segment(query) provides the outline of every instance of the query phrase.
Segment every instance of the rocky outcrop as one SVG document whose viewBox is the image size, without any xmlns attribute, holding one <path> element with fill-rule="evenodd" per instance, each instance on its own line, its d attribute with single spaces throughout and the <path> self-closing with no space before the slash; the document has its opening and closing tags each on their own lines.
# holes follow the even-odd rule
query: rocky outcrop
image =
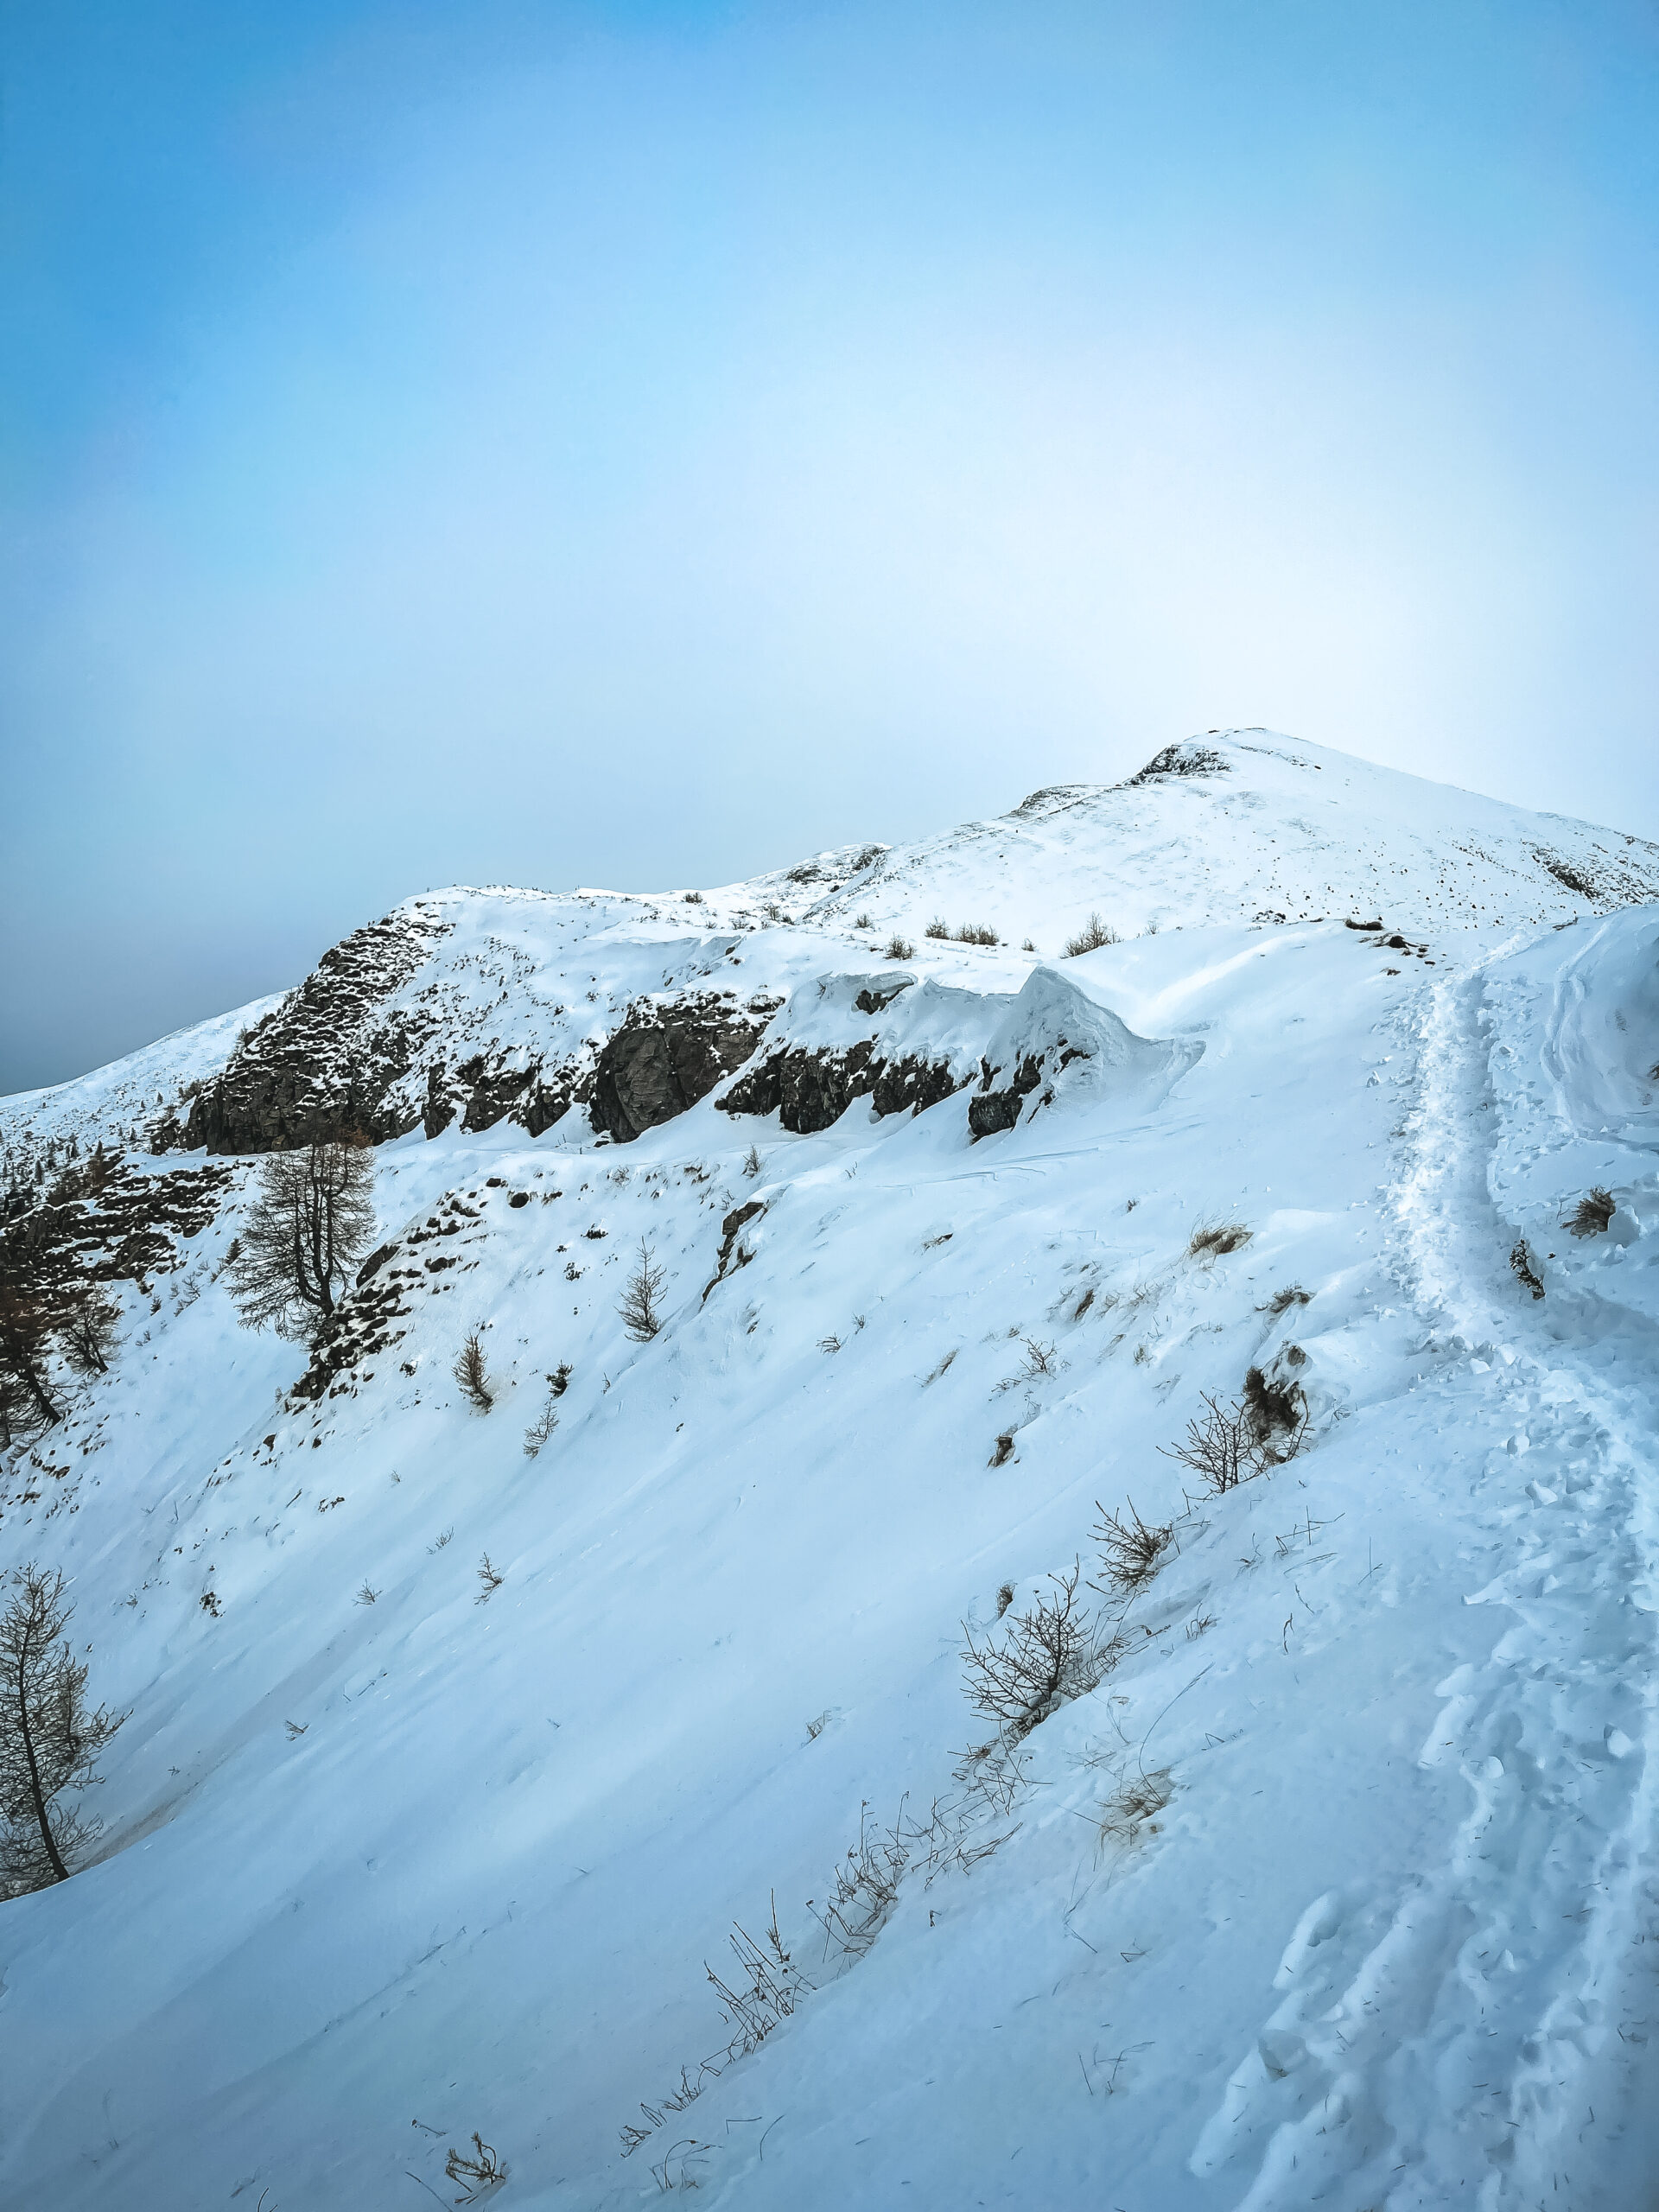
<svg viewBox="0 0 1659 2212">
<path fill-rule="evenodd" d="M 1015 1127 L 1027 1097 L 1041 1082 L 1041 1062 L 1029 1055 L 1020 1063 L 1008 1084 L 1000 1088 L 991 1088 L 996 1072 L 987 1065 L 982 1067 L 982 1089 L 969 1101 L 969 1128 L 975 1140 Z"/>
<path fill-rule="evenodd" d="M 436 1033 L 436 1019 L 418 1007 L 388 1007 L 386 1001 L 423 962 L 444 925 L 417 909 L 404 909 L 351 935 L 328 951 L 306 982 L 238 1041 L 223 1070 L 195 1091 L 183 1129 L 168 1133 L 186 1147 L 224 1154 L 245 1154 L 288 1148 L 321 1136 L 350 1130 L 378 1141 L 406 1134 L 420 1117 L 406 1105 L 391 1103 L 388 1095 L 416 1064 Z"/>
<path fill-rule="evenodd" d="M 773 1008 L 772 1003 L 737 1007 L 728 994 L 708 994 L 667 1002 L 651 1001 L 639 1002 L 600 1052 L 588 1103 L 594 1128 L 624 1143 L 689 1109 L 749 1058 Z"/>
<path fill-rule="evenodd" d="M 706 1302 L 713 1289 L 729 1274 L 751 1262 L 754 1252 L 740 1243 L 743 1228 L 765 1211 L 765 1202 L 755 1198 L 728 1212 L 722 1221 L 722 1240 L 719 1249 L 715 1273 L 702 1292 L 702 1302 Z"/>
<path fill-rule="evenodd" d="M 1193 740 L 1166 746 L 1139 771 L 1127 779 L 1122 788 L 1129 789 L 1173 778 L 1230 772 L 1230 765 L 1222 753 Z"/>
<path fill-rule="evenodd" d="M 379 1143 L 421 1127 L 431 1139 L 454 1125 L 476 1134 L 509 1117 L 535 1137 L 576 1105 L 592 1101 L 595 1128 L 625 1142 L 693 1105 L 747 1058 L 778 1001 L 763 997 L 738 1007 L 734 992 L 701 992 L 672 1001 L 641 1001 L 602 1046 L 585 1038 L 563 1056 L 548 1058 L 545 1043 L 508 1037 L 456 1058 L 454 1009 L 446 1007 L 439 980 L 417 991 L 403 990 L 451 927 L 439 912 L 416 902 L 346 939 L 326 954 L 311 977 L 238 1042 L 224 1068 L 190 1095 L 188 1119 L 164 1121 L 151 1135 L 156 1149 L 186 1147 L 234 1155 L 285 1149 L 345 1130 Z M 536 1010 L 561 1017 L 563 1005 Z"/>
<path fill-rule="evenodd" d="M 912 1056 L 886 1060 L 879 1056 L 875 1039 L 863 1039 L 845 1049 L 793 1047 L 778 1050 L 734 1084 L 716 1103 L 727 1113 L 766 1115 L 778 1112 L 782 1127 L 796 1134 L 812 1134 L 830 1128 L 856 1098 L 868 1096 L 878 1116 L 905 1111 L 918 1112 L 950 1096 L 960 1085 L 948 1062 Z"/>
<path fill-rule="evenodd" d="M 54 1319 L 69 1311 L 87 1284 L 130 1281 L 148 1287 L 152 1278 L 179 1268 L 185 1256 L 180 1246 L 207 1228 L 234 1193 L 237 1171 L 227 1166 L 209 1165 L 148 1173 L 101 1148 L 91 1158 L 70 1168 L 40 1200 L 13 1209 L 0 1232 L 0 1281 L 39 1300 Z"/>
<path fill-rule="evenodd" d="M 1154 1040 L 1138 1037 L 1108 1007 L 1092 1000 L 1067 976 L 1053 969 L 1034 969 L 986 1046 L 980 1065 L 980 1087 L 969 1103 L 968 1124 L 974 1141 L 1014 1128 L 1029 1109 L 1032 1114 L 1056 1103 L 1092 1106 L 1109 1112 L 1131 1114 L 1150 1110 L 1203 1053 L 1199 1040 Z"/>
</svg>

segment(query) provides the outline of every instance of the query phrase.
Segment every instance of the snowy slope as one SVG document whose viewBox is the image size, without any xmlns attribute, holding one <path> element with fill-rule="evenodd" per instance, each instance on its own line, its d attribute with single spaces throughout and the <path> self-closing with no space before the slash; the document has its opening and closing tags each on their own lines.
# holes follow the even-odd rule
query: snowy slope
<svg viewBox="0 0 1659 2212">
<path fill-rule="evenodd" d="M 476 2127 L 511 2169 L 493 2202 L 587 2211 L 696 2187 L 734 2208 L 955 2207 L 1635 2206 L 1659 2166 L 1653 2047 L 1656 1329 L 1659 1329 L 1659 912 L 1653 849 L 1249 733 L 1202 741 L 1225 765 L 1034 801 L 997 824 L 678 905 L 601 894 L 445 894 L 433 940 L 361 1027 L 442 1000 L 406 1089 L 489 1046 L 597 1061 L 631 1004 L 728 987 L 760 1025 L 745 1066 L 627 1144 L 597 1139 L 583 1103 L 532 1137 L 512 1116 L 389 1138 L 377 1155 L 383 1261 L 333 1364 L 238 1328 L 219 1274 L 238 1200 L 124 1298 L 122 1357 L 40 1445 L 6 1461 L 0 1547 L 73 1573 L 96 1691 L 133 1709 L 107 1760 L 101 1858 L 60 1889 L 0 1906 L 0 2198 L 51 2208 L 411 2205 Z M 1177 1538 L 1123 1615 L 1109 1671 L 1033 1729 L 1000 1798 L 963 1788 L 986 1726 L 963 1698 L 963 1630 L 994 1638 L 1076 1560 L 1097 1573 L 1092 1524 L 1128 1501 Z M 1295 1457 L 1209 1502 L 1166 1449 L 1252 1366 L 1303 1390 L 1309 1427 Z M 757 1069 L 803 1071 L 821 1102 L 867 1043 L 869 1065 L 944 1070 L 919 1113 L 856 1092 L 836 1119 L 728 1109 Z M 746 2056 L 705 1967 L 734 1984 L 733 1923 L 760 1939 L 775 1905 L 793 2010 Z M 858 1942 L 831 1943 L 818 1918 L 861 1825 L 908 1862 Z M 15 1144 L 93 1132 L 100 1096 L 73 1086 L 8 1105 Z M 667 1269 L 665 1329 L 632 1344 L 615 1308 L 641 1236 Z M 497 1403 L 469 1412 L 449 1371 L 467 1329 L 481 1328 Z M 1133 938 L 1071 961 L 1053 957 L 1090 909 Z M 996 928 L 995 949 L 925 939 L 932 913 Z M 1605 1230 L 1576 1237 L 1560 1225 L 1592 1189 L 1614 1201 Z M 555 1429 L 534 1459 L 521 1441 L 564 1362 Z M 155 1179 L 200 1170 L 200 1151 L 141 1161 Z"/>
</svg>

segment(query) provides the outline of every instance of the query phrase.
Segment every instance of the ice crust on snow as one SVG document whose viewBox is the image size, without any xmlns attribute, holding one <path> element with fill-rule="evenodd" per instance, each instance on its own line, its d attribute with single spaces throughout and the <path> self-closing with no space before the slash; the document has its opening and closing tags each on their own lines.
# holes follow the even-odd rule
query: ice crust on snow
<svg viewBox="0 0 1659 2212">
<path fill-rule="evenodd" d="M 1628 2212 L 1659 2167 L 1651 2075 L 1659 1239 L 1659 855 L 1619 835 L 1524 814 L 1262 733 L 1210 733 L 1127 786 L 1067 786 L 914 847 L 855 848 L 704 895 L 434 893 L 420 963 L 367 1006 L 366 1028 L 423 1008 L 433 1055 L 597 1052 L 638 1001 L 721 986 L 773 1010 L 760 1045 L 947 1061 L 959 1088 L 916 1115 L 853 1109 L 810 1136 L 721 1108 L 725 1084 L 628 1145 L 597 1141 L 579 1107 L 533 1139 L 509 1117 L 378 1148 L 380 1265 L 359 1294 L 389 1341 L 298 1397 L 306 1351 L 238 1328 L 221 1271 L 257 1161 L 232 1160 L 220 1211 L 120 1294 L 120 1352 L 107 1376 L 60 1377 L 66 1422 L 0 1460 L 0 1560 L 62 1566 L 95 1694 L 132 1712 L 105 1760 L 99 1857 L 61 1887 L 0 1905 L 0 2201 L 93 2212 L 232 2203 L 392 2208 L 433 2190 L 476 2127 L 510 2167 L 501 2204 L 594 2212 L 696 2187 L 743 2212 L 988 2204 L 1166 2212 L 1427 2204 Z M 982 1858 L 930 1870 L 921 1846 L 855 1953 L 829 1945 L 817 1915 L 861 1833 L 921 1830 L 983 1729 L 963 1695 L 962 1633 L 1001 1634 L 1128 1504 L 1178 1535 L 1123 1614 L 1114 1666 L 1032 1730 L 1007 1815 L 961 1831 Z M 214 1073 L 267 1003 L 0 1111 L 14 1157 L 145 1123 Z M 1168 1452 L 1210 1395 L 1234 1403 L 1250 1370 L 1302 1391 L 1310 1421 L 1296 1456 L 1212 1500 Z M 763 1942 L 774 1902 L 799 2001 L 741 2057 L 706 1967 L 732 1984 L 732 1923 Z M 664 1331 L 632 1343 L 616 1309 L 642 1237 L 665 1270 Z M 969 1102 L 1032 1063 L 1014 1125 L 974 1141 Z M 496 1394 L 487 1417 L 467 1408 L 450 1369 L 475 1327 Z M 925 938 L 932 918 L 995 927 L 995 948 Z M 1562 1227 L 1592 1187 L 1615 1202 L 1604 1232 Z M 1060 959 L 1091 911 L 1125 941 Z M 156 1184 L 207 1163 L 174 1150 L 135 1163 Z M 1510 1266 L 1522 1239 L 1546 1293 L 1535 1300 Z M 1220 1223 L 1249 1234 L 1221 1251 L 1192 1235 Z"/>
</svg>

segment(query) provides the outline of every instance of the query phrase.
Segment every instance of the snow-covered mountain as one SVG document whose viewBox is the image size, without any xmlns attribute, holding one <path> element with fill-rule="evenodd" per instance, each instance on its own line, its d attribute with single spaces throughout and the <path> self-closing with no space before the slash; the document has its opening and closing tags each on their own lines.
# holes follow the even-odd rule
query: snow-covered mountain
<svg viewBox="0 0 1659 2212">
<path fill-rule="evenodd" d="M 46 1268 L 99 1275 L 123 1307 L 110 1373 L 56 1376 L 66 1419 L 0 1458 L 0 1559 L 62 1567 L 96 1694 L 131 1710 L 105 1759 L 98 1859 L 66 1885 L 0 1904 L 0 2198 L 55 2208 L 385 2207 L 462 2195 L 474 2129 L 507 2168 L 500 2203 L 590 2212 L 696 2187 L 745 2212 L 861 2208 L 1635 2207 L 1659 2170 L 1652 2018 L 1659 1166 L 1659 849 L 1253 731 L 1205 734 L 1115 788 L 1066 786 L 918 845 L 842 849 L 746 884 L 669 895 L 459 890 L 419 897 L 336 948 L 300 988 L 59 1088 L 0 1102 L 14 1237 Z M 378 1245 L 314 1348 L 241 1329 L 222 1272 L 264 1152 L 344 1123 L 375 1138 Z M 1001 1734 L 969 1694 L 1065 1613 L 1054 1678 Z M 1246 1479 L 1214 1495 L 1177 1452 L 1210 1407 L 1240 1408 Z M 643 1242 L 664 1275 L 660 1332 L 635 1342 L 617 1311 Z M 473 1409 L 451 1370 L 476 1329 L 494 1402 Z M 1169 1537 L 1116 1575 L 1108 1516 Z"/>
</svg>

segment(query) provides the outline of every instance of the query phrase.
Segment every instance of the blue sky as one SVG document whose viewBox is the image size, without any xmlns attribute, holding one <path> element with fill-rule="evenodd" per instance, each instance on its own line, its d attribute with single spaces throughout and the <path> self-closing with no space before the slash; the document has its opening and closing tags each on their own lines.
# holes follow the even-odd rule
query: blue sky
<svg viewBox="0 0 1659 2212">
<path fill-rule="evenodd" d="M 16 0 L 4 8 L 0 289 L 0 740 L 5 747 L 0 1090 L 56 1079 L 301 976 L 331 940 L 415 890 L 453 881 L 646 886 L 723 880 L 854 837 L 899 838 L 1007 806 L 1044 781 L 1117 776 L 1193 728 L 1258 722 L 1507 798 L 1658 836 L 1659 12 L 1646 4 L 1198 4 L 562 5 Z"/>
</svg>

